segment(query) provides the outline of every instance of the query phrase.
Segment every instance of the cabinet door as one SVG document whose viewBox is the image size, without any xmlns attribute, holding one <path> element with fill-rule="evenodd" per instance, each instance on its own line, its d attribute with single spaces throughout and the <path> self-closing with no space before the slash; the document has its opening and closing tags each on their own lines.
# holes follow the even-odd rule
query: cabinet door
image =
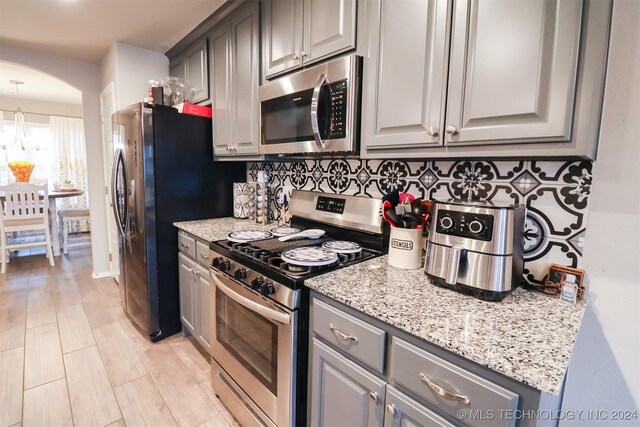
<svg viewBox="0 0 640 427">
<path fill-rule="evenodd" d="M 211 351 L 210 318 L 210 286 L 209 282 L 208 271 L 200 266 L 196 266 L 197 276 L 197 307 L 198 319 L 196 331 L 196 337 L 209 353 Z"/>
<path fill-rule="evenodd" d="M 180 317 L 183 324 L 192 334 L 195 334 L 196 316 L 196 308 L 194 303 L 195 297 L 196 276 L 194 272 L 195 263 L 179 252 L 179 286 L 180 308 Z"/>
<path fill-rule="evenodd" d="M 312 338 L 312 365 L 310 391 L 311 416 L 310 425 L 314 427 L 361 426 L 382 426 L 384 413 L 384 390 L 385 382 L 371 374 L 335 351 L 315 338 Z"/>
<path fill-rule="evenodd" d="M 186 61 L 184 57 L 180 57 L 171 61 L 170 66 L 169 75 L 173 77 L 186 78 L 187 73 L 186 70 Z"/>
<path fill-rule="evenodd" d="M 259 34 L 258 3 L 249 3 L 247 7 L 242 9 L 232 17 L 232 80 L 233 110 L 233 136 L 234 154 L 243 155 L 258 154 L 259 132 L 259 104 L 258 97 L 259 75 Z"/>
<path fill-rule="evenodd" d="M 451 427 L 455 425 L 448 422 L 448 421 L 391 386 L 387 385 L 385 401 L 387 412 L 385 416 L 384 427 L 440 427 L 444 426 Z"/>
<path fill-rule="evenodd" d="M 211 47 L 211 74 L 212 116 L 212 127 L 214 156 L 229 156 L 231 153 L 228 148 L 232 145 L 232 131 L 231 122 L 232 118 L 231 91 L 231 28 L 230 21 L 225 21 L 216 25 L 210 34 L 209 39 Z"/>
<path fill-rule="evenodd" d="M 362 117 L 363 151 L 387 148 L 413 148 L 439 146 L 442 140 L 440 131 L 445 105 L 448 20 L 451 0 L 408 0 L 404 1 L 374 0 L 371 5 L 369 56 L 364 59 Z"/>
<path fill-rule="evenodd" d="M 193 97 L 192 102 L 195 103 L 206 101 L 209 99 L 208 63 L 207 42 L 206 38 L 195 43 L 186 53 L 187 75 L 187 79 L 191 84 L 191 88 L 193 91 Z"/>
<path fill-rule="evenodd" d="M 263 44 L 262 49 L 264 69 L 264 76 L 268 78 L 280 73 L 300 67 L 301 63 L 303 15 L 303 2 L 299 0 L 265 0 L 263 4 L 262 26 L 263 30 Z"/>
<path fill-rule="evenodd" d="M 304 25 L 303 48 L 306 55 L 302 58 L 306 65 L 338 53 L 355 48 L 356 38 L 356 10 L 357 0 L 304 0 Z"/>
<path fill-rule="evenodd" d="M 526 142 L 551 140 L 556 141 L 569 140 L 573 113 L 582 8 L 582 0 L 531 0 L 512 2 L 501 0 L 460 0 L 455 2 L 446 118 L 447 130 L 444 143 L 452 145 L 467 143 L 485 144 L 489 142 Z"/>
</svg>

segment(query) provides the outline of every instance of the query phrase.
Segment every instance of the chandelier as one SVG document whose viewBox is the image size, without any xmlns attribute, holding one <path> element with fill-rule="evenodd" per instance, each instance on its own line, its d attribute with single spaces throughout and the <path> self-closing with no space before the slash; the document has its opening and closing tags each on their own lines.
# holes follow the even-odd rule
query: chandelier
<svg viewBox="0 0 640 427">
<path fill-rule="evenodd" d="M 9 145 L 18 147 L 25 152 L 28 149 L 34 148 L 37 150 L 40 148 L 37 146 L 31 146 L 28 141 L 25 128 L 24 121 L 24 114 L 20 107 L 20 100 L 19 87 L 25 83 L 19 80 L 10 80 L 9 82 L 17 87 L 16 88 L 17 108 L 14 114 L 15 121 L 14 123 L 15 131 L 15 135 L 13 141 Z M 7 148 L 5 145 L 1 148 Z"/>
</svg>

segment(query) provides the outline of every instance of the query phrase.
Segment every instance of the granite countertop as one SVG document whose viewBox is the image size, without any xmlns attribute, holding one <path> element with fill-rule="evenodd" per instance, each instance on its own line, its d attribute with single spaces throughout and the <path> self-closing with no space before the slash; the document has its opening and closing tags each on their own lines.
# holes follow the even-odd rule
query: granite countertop
<svg viewBox="0 0 640 427">
<path fill-rule="evenodd" d="M 220 218 L 180 222 L 173 223 L 177 228 L 206 241 L 210 242 L 227 238 L 228 234 L 235 231 L 252 230 L 268 231 L 278 226 L 275 222 L 267 225 L 257 224 L 255 220 L 241 219 L 230 217 Z"/>
<path fill-rule="evenodd" d="M 487 302 L 430 284 L 422 270 L 403 270 L 388 266 L 387 256 L 381 257 L 305 280 L 305 286 L 411 334 L 544 392 L 557 395 L 561 387 L 569 359 L 587 302 L 581 301 L 574 305 L 540 293 L 518 288 L 501 302 Z"/>
</svg>

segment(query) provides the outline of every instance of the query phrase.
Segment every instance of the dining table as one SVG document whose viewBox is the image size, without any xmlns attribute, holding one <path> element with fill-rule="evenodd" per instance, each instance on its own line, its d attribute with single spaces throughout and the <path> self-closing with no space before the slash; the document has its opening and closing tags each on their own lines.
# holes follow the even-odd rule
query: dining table
<svg viewBox="0 0 640 427">
<path fill-rule="evenodd" d="M 80 196 L 84 194 L 84 190 L 77 189 L 61 190 L 49 189 L 48 193 L 50 222 L 52 246 L 54 256 L 60 256 L 61 253 L 60 248 L 59 230 L 57 216 L 57 207 L 56 200 L 64 198 Z M 4 200 L 4 193 L 0 193 L 0 200 Z"/>
</svg>

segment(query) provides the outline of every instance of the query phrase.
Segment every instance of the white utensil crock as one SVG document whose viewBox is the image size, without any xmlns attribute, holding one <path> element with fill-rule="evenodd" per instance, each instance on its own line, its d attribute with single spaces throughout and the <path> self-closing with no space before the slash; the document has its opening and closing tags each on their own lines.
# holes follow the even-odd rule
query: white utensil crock
<svg viewBox="0 0 640 427">
<path fill-rule="evenodd" d="M 422 229 L 408 229 L 391 227 L 388 256 L 388 261 L 391 266 L 403 269 L 417 269 L 422 267 L 422 254 L 423 244 Z"/>
</svg>

